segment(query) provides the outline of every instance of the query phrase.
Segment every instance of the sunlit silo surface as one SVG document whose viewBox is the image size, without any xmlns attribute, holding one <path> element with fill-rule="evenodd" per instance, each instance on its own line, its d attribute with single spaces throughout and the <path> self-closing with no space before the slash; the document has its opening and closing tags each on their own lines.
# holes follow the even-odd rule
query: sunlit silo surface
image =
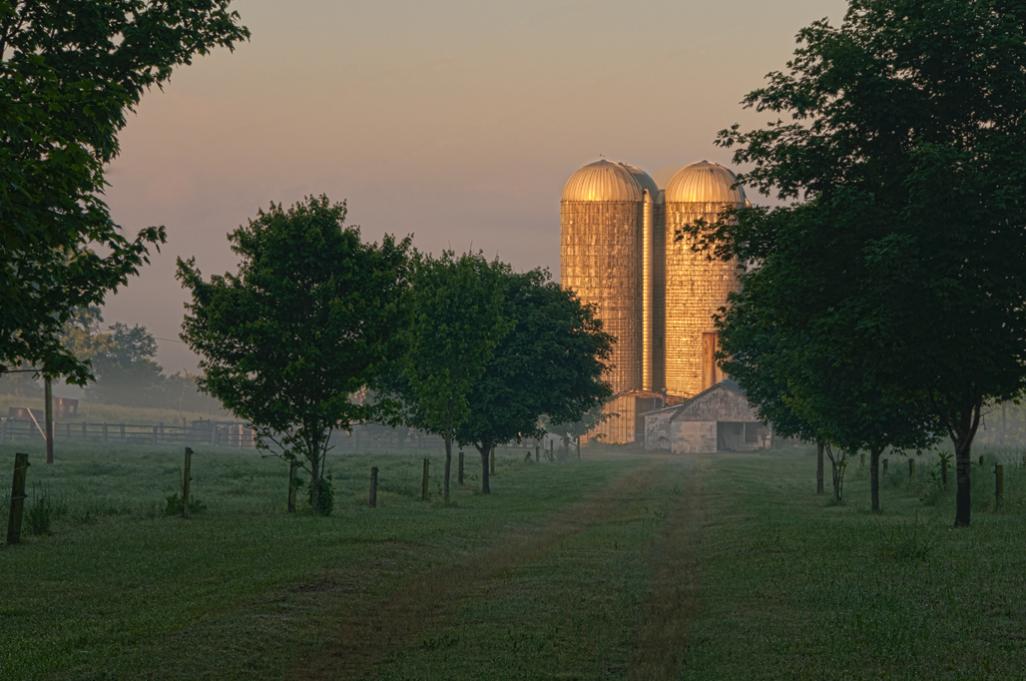
<svg viewBox="0 0 1026 681">
<path fill-rule="evenodd" d="M 723 379 L 713 359 L 717 344 L 712 316 L 727 302 L 727 297 L 737 284 L 736 267 L 690 251 L 690 243 L 675 241 L 675 229 L 698 219 L 715 220 L 729 207 L 745 202 L 734 175 L 724 167 L 704 161 L 679 170 L 663 192 L 646 172 L 632 165 L 602 160 L 580 168 L 565 184 L 561 205 L 561 285 L 576 292 L 583 302 L 594 304 L 606 330 L 617 338 L 608 375 L 615 397 L 605 408 L 610 417 L 592 436 L 614 444 L 632 443 L 637 438 L 639 414 L 664 403 L 695 395 Z"/>
<path fill-rule="evenodd" d="M 620 164 L 602 160 L 581 168 L 570 177 L 564 188 L 561 204 L 561 282 L 563 287 L 574 291 L 584 303 L 593 304 L 607 331 L 616 338 L 607 378 L 615 395 L 640 387 L 642 368 L 641 348 L 642 332 L 640 311 L 642 302 L 642 239 L 644 191 L 629 169 Z M 603 429 L 619 431 L 621 418 L 606 422 Z M 608 431 L 604 437 L 609 441 L 623 441 L 623 434 Z"/>
<path fill-rule="evenodd" d="M 704 253 L 692 251 L 692 240 L 676 241 L 675 234 L 679 228 L 703 220 L 714 223 L 727 209 L 745 204 L 745 197 L 732 172 L 720 165 L 703 161 L 686 167 L 676 173 L 666 186 L 666 244 L 665 305 L 666 314 L 665 389 L 669 396 L 690 397 L 718 383 L 723 377 L 713 357 L 719 346 L 712 317 L 726 304 L 728 295 L 737 287 L 737 267 L 735 263 L 710 258 Z"/>
</svg>

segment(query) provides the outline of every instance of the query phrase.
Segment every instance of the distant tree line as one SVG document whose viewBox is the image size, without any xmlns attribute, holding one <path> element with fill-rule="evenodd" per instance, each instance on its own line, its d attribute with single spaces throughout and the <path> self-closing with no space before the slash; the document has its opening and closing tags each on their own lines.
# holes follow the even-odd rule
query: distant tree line
<svg viewBox="0 0 1026 681">
<path fill-rule="evenodd" d="M 204 412 L 225 413 L 221 403 L 200 389 L 197 376 L 183 372 L 167 373 L 156 360 L 157 339 L 142 325 L 111 324 L 104 330 L 102 316 L 98 308 L 88 307 L 76 311 L 67 324 L 62 335 L 61 344 L 74 358 L 89 368 L 92 378 L 84 387 L 85 400 L 92 402 Z M 39 397 L 43 395 L 42 379 L 38 373 L 20 372 L 3 375 L 0 381 L 0 392 L 27 397 Z"/>
</svg>

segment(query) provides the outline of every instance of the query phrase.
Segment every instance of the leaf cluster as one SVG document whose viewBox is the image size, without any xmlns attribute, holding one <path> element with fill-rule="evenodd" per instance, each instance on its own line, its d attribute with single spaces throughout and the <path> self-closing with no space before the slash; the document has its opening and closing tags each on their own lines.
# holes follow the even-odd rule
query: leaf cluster
<svg viewBox="0 0 1026 681">
<path fill-rule="evenodd" d="M 503 298 L 503 316 L 511 322 L 509 330 L 501 338 L 480 379 L 475 382 L 469 400 L 471 408 L 467 419 L 458 430 L 457 439 L 463 444 L 473 444 L 485 452 L 500 443 L 542 435 L 541 418 L 545 414 L 552 422 L 574 422 L 611 396 L 610 386 L 601 378 L 611 352 L 613 338 L 603 330 L 591 307 L 583 305 L 574 294 L 559 287 L 543 269 L 508 275 Z"/>
<path fill-rule="evenodd" d="M 137 105 L 146 89 L 166 83 L 174 69 L 219 46 L 231 48 L 249 35 L 225 0 L 46 0 L 35 2 L 0 0 L 0 117 L 4 122 L 0 152 L 0 308 L 0 370 L 19 361 L 38 366 L 46 373 L 83 384 L 89 377 L 88 367 L 60 344 L 61 331 L 76 309 L 100 304 L 107 293 L 125 284 L 148 259 L 149 249 L 165 242 L 164 228 L 150 227 L 129 239 L 113 221 L 102 195 L 106 186 L 105 167 L 118 153 L 117 133 L 124 127 L 126 113 Z"/>
<path fill-rule="evenodd" d="M 497 260 L 489 261 L 479 253 L 469 253 L 458 256 L 448 251 L 436 258 L 419 254 L 414 260 L 412 282 L 405 306 L 408 313 L 402 331 L 404 350 L 400 363 L 400 383 L 398 389 L 407 412 L 404 420 L 411 425 L 453 441 L 460 425 L 466 421 L 471 409 L 470 399 L 474 384 L 481 379 L 501 338 L 511 329 L 511 321 L 504 316 L 503 300 L 510 273 L 509 266 Z"/>
</svg>

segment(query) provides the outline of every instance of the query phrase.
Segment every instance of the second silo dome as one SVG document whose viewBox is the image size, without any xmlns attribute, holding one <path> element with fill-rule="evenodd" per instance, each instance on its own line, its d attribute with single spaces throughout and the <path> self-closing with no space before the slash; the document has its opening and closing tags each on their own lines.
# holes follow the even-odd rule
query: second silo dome
<svg viewBox="0 0 1026 681">
<path fill-rule="evenodd" d="M 670 396 L 690 397 L 714 385 L 723 378 L 714 357 L 718 349 L 718 337 L 713 317 L 727 304 L 729 294 L 737 288 L 737 263 L 710 259 L 705 253 L 693 251 L 691 239 L 676 239 L 677 232 L 683 227 L 700 221 L 715 222 L 729 209 L 744 205 L 745 195 L 734 174 L 724 166 L 704 161 L 687 166 L 676 173 L 666 187 L 665 196 L 666 223 L 665 230 L 665 389 Z"/>
</svg>

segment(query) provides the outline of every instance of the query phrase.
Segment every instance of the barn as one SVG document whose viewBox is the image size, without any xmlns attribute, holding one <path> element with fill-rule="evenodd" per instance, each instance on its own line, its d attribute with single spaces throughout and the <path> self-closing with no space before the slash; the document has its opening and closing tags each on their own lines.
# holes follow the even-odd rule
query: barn
<svg viewBox="0 0 1026 681">
<path fill-rule="evenodd" d="M 743 452 L 770 448 L 772 444 L 772 430 L 761 422 L 738 383 L 727 379 L 683 402 L 644 414 L 644 444 L 646 450 L 680 453 Z"/>
</svg>

